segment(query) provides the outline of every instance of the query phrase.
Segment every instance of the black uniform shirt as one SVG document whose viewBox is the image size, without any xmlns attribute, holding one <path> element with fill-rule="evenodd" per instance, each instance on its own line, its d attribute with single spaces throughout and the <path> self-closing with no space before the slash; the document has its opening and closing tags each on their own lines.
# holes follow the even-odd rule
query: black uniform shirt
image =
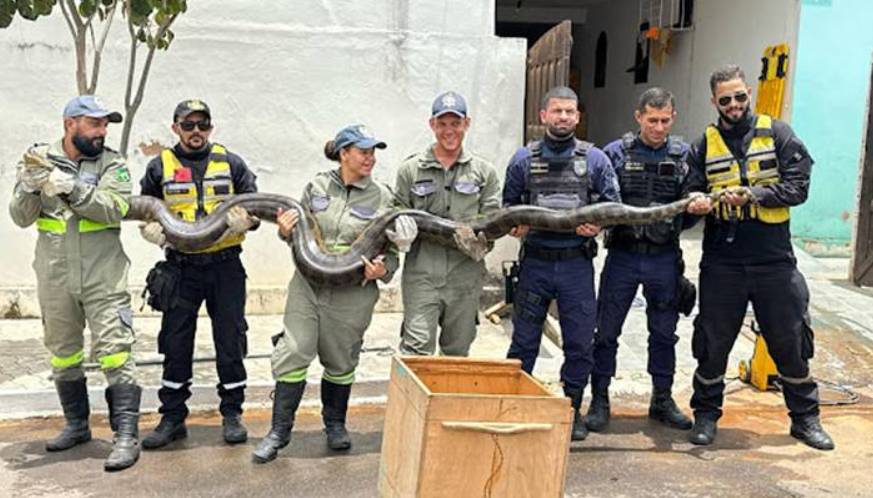
<svg viewBox="0 0 873 498">
<path fill-rule="evenodd" d="M 746 219 L 733 223 L 709 215 L 706 219 L 703 245 L 705 261 L 756 264 L 763 264 L 781 261 L 794 261 L 790 230 L 790 220 L 780 224 L 765 223 L 755 219 Z M 752 187 L 753 194 L 762 207 L 792 207 L 802 204 L 807 198 L 813 161 L 806 148 L 787 123 L 773 119 L 772 128 L 779 165 L 780 181 L 776 185 Z M 727 131 L 719 121 L 718 129 L 730 151 L 739 159 L 743 158 L 750 144 L 757 116 L 751 113 L 746 120 Z M 705 172 L 706 152 L 706 134 L 693 143 L 688 159 L 689 177 L 686 186 L 687 191 L 708 191 Z M 726 241 L 731 233 L 735 236 L 733 242 Z"/>
</svg>

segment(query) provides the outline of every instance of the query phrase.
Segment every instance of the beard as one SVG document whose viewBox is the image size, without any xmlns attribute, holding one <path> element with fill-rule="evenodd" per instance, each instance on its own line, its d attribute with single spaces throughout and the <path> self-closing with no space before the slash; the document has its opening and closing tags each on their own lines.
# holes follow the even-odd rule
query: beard
<svg viewBox="0 0 873 498">
<path fill-rule="evenodd" d="M 86 157 L 96 157 L 102 154 L 104 150 L 104 138 L 102 137 L 88 138 L 78 134 L 77 134 L 72 137 L 72 144 Z"/>
<path fill-rule="evenodd" d="M 562 141 L 570 139 L 574 136 L 575 128 L 567 126 L 548 125 L 547 128 L 548 133 L 551 137 L 557 141 Z"/>
<path fill-rule="evenodd" d="M 733 118 L 728 115 L 719 109 L 718 112 L 721 119 L 727 124 L 731 126 L 734 126 L 746 120 L 751 112 L 748 105 L 743 111 L 739 118 Z"/>
<path fill-rule="evenodd" d="M 190 137 L 185 142 L 186 147 L 193 152 L 202 152 L 208 147 L 209 143 L 204 137 L 198 135 Z M 195 146 L 195 140 L 200 140 Z"/>
</svg>

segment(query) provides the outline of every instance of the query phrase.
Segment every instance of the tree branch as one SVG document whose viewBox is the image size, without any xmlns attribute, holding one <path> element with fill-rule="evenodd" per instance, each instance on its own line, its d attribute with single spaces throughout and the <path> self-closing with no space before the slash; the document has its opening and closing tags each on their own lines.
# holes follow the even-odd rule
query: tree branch
<svg viewBox="0 0 873 498">
<path fill-rule="evenodd" d="M 91 26 L 92 44 L 94 51 L 94 56 L 92 64 L 92 68 L 91 83 L 89 89 L 92 94 L 96 92 L 96 90 L 99 78 L 102 55 L 115 14 L 117 6 L 116 1 L 107 12 L 103 27 L 103 31 L 99 42 L 94 41 L 93 34 L 93 25 Z"/>
</svg>

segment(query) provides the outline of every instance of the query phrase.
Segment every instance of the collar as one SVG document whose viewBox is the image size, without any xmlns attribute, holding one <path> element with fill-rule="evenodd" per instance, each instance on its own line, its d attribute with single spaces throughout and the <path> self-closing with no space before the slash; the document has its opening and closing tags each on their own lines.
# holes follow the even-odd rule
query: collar
<svg viewBox="0 0 873 498">
<path fill-rule="evenodd" d="M 187 152 L 182 148 L 181 144 L 176 144 L 173 149 L 175 155 L 179 158 L 197 162 L 205 159 L 210 156 L 212 149 L 212 143 L 208 142 L 202 151 Z"/>
<path fill-rule="evenodd" d="M 434 143 L 426 149 L 423 159 L 419 162 L 419 167 L 423 169 L 432 168 L 443 168 L 442 164 L 437 159 L 433 151 L 436 144 Z M 464 164 L 469 163 L 472 159 L 472 155 L 468 153 L 466 149 L 462 147 L 461 153 L 453 165 L 456 164 Z"/>
<path fill-rule="evenodd" d="M 347 186 L 343 181 L 340 173 L 340 169 L 338 168 L 331 171 L 331 176 L 332 180 L 336 182 L 344 188 L 350 187 L 354 187 L 361 190 L 365 190 L 369 187 L 372 182 L 371 176 L 366 176 L 357 181 L 352 183 Z"/>
</svg>

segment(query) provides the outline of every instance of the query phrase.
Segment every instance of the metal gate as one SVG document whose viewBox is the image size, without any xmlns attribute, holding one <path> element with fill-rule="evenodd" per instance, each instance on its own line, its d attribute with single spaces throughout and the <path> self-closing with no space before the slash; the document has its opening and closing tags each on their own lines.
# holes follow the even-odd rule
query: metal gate
<svg viewBox="0 0 873 498">
<path fill-rule="evenodd" d="M 860 189 L 857 208 L 855 229 L 853 235 L 853 242 L 851 268 L 851 279 L 854 284 L 861 286 L 873 286 L 873 113 L 871 113 L 871 104 L 873 104 L 873 71 L 871 71 L 871 83 L 866 110 L 867 118 L 861 151 Z"/>
<path fill-rule="evenodd" d="M 565 86 L 569 85 L 570 61 L 570 55 L 573 41 L 571 29 L 572 25 L 571 21 L 565 20 L 551 29 L 542 36 L 529 51 L 527 61 L 527 81 L 525 107 L 525 141 L 537 140 L 542 138 L 544 134 L 544 126 L 540 123 L 539 113 L 542 96 L 550 89 L 556 86 Z"/>
</svg>

